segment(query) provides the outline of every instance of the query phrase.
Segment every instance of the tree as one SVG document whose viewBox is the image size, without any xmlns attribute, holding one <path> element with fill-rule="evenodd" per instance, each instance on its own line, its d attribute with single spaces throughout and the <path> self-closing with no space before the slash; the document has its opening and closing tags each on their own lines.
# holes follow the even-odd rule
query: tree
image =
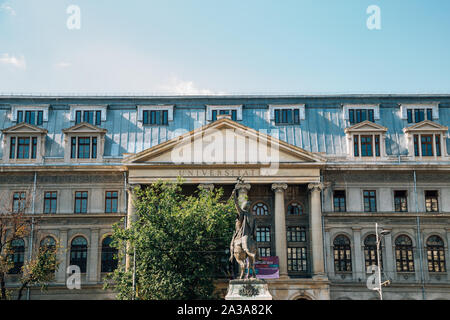
<svg viewBox="0 0 450 320">
<path fill-rule="evenodd" d="M 232 236 L 235 214 L 232 200 L 224 201 L 222 188 L 214 191 L 198 190 L 192 195 L 185 195 L 182 191 L 182 183 L 179 179 L 176 183 L 172 183 L 159 181 L 143 190 L 135 189 L 136 195 L 135 204 L 137 219 L 128 229 L 123 229 L 123 221 L 113 226 L 113 240 L 112 245 L 119 249 L 119 259 L 123 259 L 128 247 L 129 254 L 135 254 L 135 276 L 136 299 L 209 299 L 215 297 L 214 280 L 230 276 L 227 272 L 229 242 Z M 128 271 L 122 263 L 110 276 L 105 288 L 110 287 L 112 279 L 119 299 L 133 299 L 133 265 Z"/>
<path fill-rule="evenodd" d="M 36 217 L 26 213 L 32 202 L 29 191 L 15 192 L 12 203 L 6 199 L 2 199 L 0 203 L 4 204 L 0 209 L 0 300 L 5 300 L 10 299 L 13 295 L 13 290 L 7 288 L 6 283 L 8 273 L 12 270 L 17 271 L 21 285 L 17 291 L 18 301 L 22 297 L 23 291 L 33 285 L 40 285 L 42 290 L 46 289 L 49 282 L 53 280 L 55 271 L 57 270 L 59 263 L 56 257 L 56 246 L 45 246 L 35 249 L 30 259 L 24 262 L 23 266 L 20 266 L 24 252 L 17 252 L 16 244 L 21 243 L 30 235 L 33 229 L 37 227 L 38 221 Z"/>
</svg>

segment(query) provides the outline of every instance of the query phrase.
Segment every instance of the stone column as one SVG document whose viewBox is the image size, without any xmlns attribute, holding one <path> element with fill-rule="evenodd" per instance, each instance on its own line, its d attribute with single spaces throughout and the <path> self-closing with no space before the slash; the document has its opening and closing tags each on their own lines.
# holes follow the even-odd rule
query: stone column
<svg viewBox="0 0 450 320">
<path fill-rule="evenodd" d="M 62 229 L 60 230 L 58 253 L 58 259 L 60 263 L 56 276 L 56 282 L 59 283 L 65 283 L 66 278 L 67 264 L 67 258 L 68 254 L 67 245 L 67 239 L 68 229 Z"/>
<path fill-rule="evenodd" d="M 314 183 L 307 186 L 311 190 L 310 197 L 310 207 L 311 205 L 310 214 L 310 219 L 311 241 L 313 264 L 312 263 L 313 278 L 326 278 L 324 270 L 324 258 L 323 243 L 322 220 L 321 199 L 320 194 L 323 187 L 323 183 Z"/>
<path fill-rule="evenodd" d="M 362 250 L 361 233 L 361 229 L 359 228 L 352 228 L 353 232 L 354 255 L 355 257 L 354 262 L 355 260 L 354 267 L 353 278 L 356 282 L 359 279 L 365 279 L 366 274 L 364 259 Z"/>
<path fill-rule="evenodd" d="M 130 228 L 131 224 L 137 219 L 136 210 L 134 203 L 136 199 L 136 194 L 135 196 L 134 188 L 138 186 L 139 185 L 128 185 L 127 189 L 128 195 L 127 219 L 127 228 Z M 128 253 L 126 256 L 126 270 L 128 270 L 130 266 L 131 258 Z M 127 246 L 127 252 L 129 248 L 129 243 Z"/>
<path fill-rule="evenodd" d="M 330 240 L 330 230 L 329 228 L 325 228 L 325 239 L 324 237 L 325 245 L 325 254 L 327 266 L 327 273 L 329 277 L 330 278 L 334 278 L 335 274 L 334 269 L 334 256 L 333 247 Z"/>
<path fill-rule="evenodd" d="M 198 188 L 202 190 L 206 190 L 213 191 L 214 187 L 214 184 L 209 184 L 201 183 L 203 184 L 199 184 L 198 187 Z"/>
<path fill-rule="evenodd" d="M 447 275 L 450 282 L 450 228 L 448 228 L 446 229 L 447 245 L 447 249 L 445 253 L 446 263 L 446 267 Z"/>
<path fill-rule="evenodd" d="M 94 227 L 91 231 L 90 247 L 89 250 L 90 251 L 89 258 L 88 282 L 98 282 L 98 267 L 99 245 L 98 246 L 99 239 L 99 229 Z"/>
<path fill-rule="evenodd" d="M 275 245 L 276 253 L 279 259 L 279 270 L 280 278 L 288 278 L 287 265 L 287 249 L 286 226 L 285 212 L 284 197 L 284 192 L 287 188 L 287 184 L 281 183 L 272 184 L 272 188 L 275 192 Z"/>
</svg>

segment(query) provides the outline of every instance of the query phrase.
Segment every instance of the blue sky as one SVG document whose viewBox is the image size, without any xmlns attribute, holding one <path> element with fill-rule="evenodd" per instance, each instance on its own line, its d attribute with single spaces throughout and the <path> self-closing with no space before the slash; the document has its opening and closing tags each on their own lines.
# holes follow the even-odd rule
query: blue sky
<svg viewBox="0 0 450 320">
<path fill-rule="evenodd" d="M 0 93 L 71 93 L 122 94 L 126 93 L 171 94 L 245 94 L 390 93 L 450 93 L 450 0 L 281 0 L 275 1 L 257 0 L 130 0 L 124 1 L 102 0 L 0 0 Z M 365 23 L 369 16 L 365 11 L 370 4 L 381 8 L 381 30 L 369 30 Z M 81 29 L 69 30 L 66 25 L 69 16 L 66 12 L 68 5 L 78 5 L 81 11 Z"/>
</svg>

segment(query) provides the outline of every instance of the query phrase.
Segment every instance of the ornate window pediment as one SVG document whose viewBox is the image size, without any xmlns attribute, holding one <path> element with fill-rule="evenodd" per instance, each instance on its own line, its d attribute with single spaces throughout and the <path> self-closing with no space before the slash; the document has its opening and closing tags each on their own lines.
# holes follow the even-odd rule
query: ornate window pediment
<svg viewBox="0 0 450 320">
<path fill-rule="evenodd" d="M 65 150 L 64 157 L 66 162 L 97 162 L 102 161 L 104 150 L 104 137 L 107 131 L 106 129 L 103 129 L 86 122 L 83 122 L 69 128 L 62 130 L 65 135 L 64 144 L 65 142 Z"/>
<path fill-rule="evenodd" d="M 87 122 L 94 125 L 101 125 L 101 121 L 102 122 L 106 121 L 107 109 L 107 105 L 71 105 L 70 108 L 69 120 L 78 124 L 83 122 Z"/>
<path fill-rule="evenodd" d="M 344 120 L 348 120 L 351 125 L 363 122 L 367 120 L 373 122 L 380 119 L 379 105 L 371 104 L 343 104 Z"/>
<path fill-rule="evenodd" d="M 367 161 L 384 159 L 387 157 L 385 149 L 385 135 L 387 131 L 387 128 L 367 120 L 359 123 L 345 129 L 347 140 L 348 154 L 350 158 L 357 160 L 357 159 Z"/>
<path fill-rule="evenodd" d="M 448 135 L 448 128 L 432 121 L 428 120 L 423 121 L 403 129 L 403 130 L 406 135 L 408 147 L 408 152 L 409 156 L 415 159 L 432 159 L 439 160 L 437 159 L 447 160 L 448 158 L 446 139 Z"/>
<path fill-rule="evenodd" d="M 42 125 L 43 123 L 48 121 L 48 117 L 49 105 L 12 105 L 11 108 L 11 112 L 10 117 L 11 121 L 19 123 L 24 122 L 34 125 Z"/>
<path fill-rule="evenodd" d="M 407 121 L 409 123 L 418 123 L 424 120 L 430 120 L 430 121 L 439 119 L 439 102 L 432 102 L 428 103 L 404 104 L 400 104 L 400 118 Z"/>
<path fill-rule="evenodd" d="M 34 162 L 38 163 L 43 161 L 43 157 L 45 153 L 45 141 L 47 130 L 38 127 L 27 123 L 22 122 L 16 125 L 3 130 L 2 129 L 3 137 L 3 163 L 23 163 Z"/>
</svg>

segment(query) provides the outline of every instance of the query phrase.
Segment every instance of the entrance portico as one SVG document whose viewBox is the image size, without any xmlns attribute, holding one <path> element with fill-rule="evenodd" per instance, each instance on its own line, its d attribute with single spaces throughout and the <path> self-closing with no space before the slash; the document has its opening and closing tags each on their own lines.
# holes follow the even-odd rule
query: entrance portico
<svg viewBox="0 0 450 320">
<path fill-rule="evenodd" d="M 272 228 L 275 244 L 275 253 L 279 258 L 279 279 L 269 281 L 269 287 L 275 298 L 289 298 L 306 292 L 317 299 L 326 299 L 329 295 L 328 282 L 325 275 L 322 226 L 321 191 L 323 187 L 320 173 L 325 161 L 322 157 L 286 143 L 264 133 L 261 133 L 225 118 L 143 151 L 137 154 L 130 155 L 124 159 L 124 164 L 128 169 L 128 185 L 148 185 L 158 180 L 175 181 L 180 176 L 185 184 L 209 188 L 235 185 L 237 177 L 243 177 L 245 185 L 241 185 L 242 195 L 259 186 L 272 190 L 273 216 Z M 289 274 L 286 218 L 289 199 L 286 195 L 288 188 L 300 188 L 304 190 L 309 216 L 309 273 L 312 278 L 297 278 Z M 128 188 L 129 192 L 128 218 L 129 222 L 135 219 L 132 188 Z M 193 153 L 203 153 L 203 160 L 199 161 L 193 157 Z M 241 161 L 236 161 L 239 153 L 245 154 Z M 249 195 L 249 201 L 258 200 Z M 259 157 L 251 156 L 255 151 Z"/>
</svg>

